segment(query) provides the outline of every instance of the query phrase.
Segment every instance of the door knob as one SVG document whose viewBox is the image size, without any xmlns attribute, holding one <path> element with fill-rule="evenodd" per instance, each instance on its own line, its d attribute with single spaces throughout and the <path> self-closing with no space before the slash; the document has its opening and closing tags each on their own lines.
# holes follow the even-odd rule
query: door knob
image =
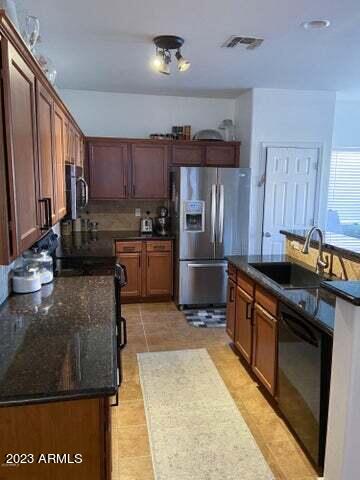
<svg viewBox="0 0 360 480">
<path fill-rule="evenodd" d="M 269 232 L 265 232 L 264 235 L 264 237 L 269 238 L 271 237 L 271 233 Z"/>
</svg>

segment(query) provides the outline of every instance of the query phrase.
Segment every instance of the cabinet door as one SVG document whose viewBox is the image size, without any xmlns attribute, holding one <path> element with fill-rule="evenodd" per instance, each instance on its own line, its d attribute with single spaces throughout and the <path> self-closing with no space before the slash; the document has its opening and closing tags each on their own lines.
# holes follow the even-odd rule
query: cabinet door
<svg viewBox="0 0 360 480">
<path fill-rule="evenodd" d="M 91 199 L 125 199 L 128 195 L 128 148 L 127 144 L 112 144 L 94 143 L 89 145 L 89 190 Z"/>
<path fill-rule="evenodd" d="M 1 49 L 4 78 L 5 108 L 5 127 L 7 134 L 9 183 L 10 187 L 9 198 L 11 207 L 12 227 L 13 254 L 17 255 L 27 249 L 40 237 L 38 193 L 38 160 L 36 130 L 35 87 L 35 76 L 19 54 L 6 40 L 1 38 Z"/>
<path fill-rule="evenodd" d="M 65 157 L 66 153 L 65 136 L 66 135 L 65 128 L 65 116 L 61 109 L 55 104 L 54 115 L 55 147 L 55 159 L 56 181 L 56 220 L 58 221 L 64 217 L 66 213 L 66 204 L 65 181 Z"/>
<path fill-rule="evenodd" d="M 141 199 L 159 199 L 168 198 L 168 145 L 141 144 L 132 144 L 132 189 L 131 194 L 132 198 Z"/>
<path fill-rule="evenodd" d="M 52 97 L 45 87 L 37 80 L 37 121 L 39 165 L 40 191 L 41 206 L 45 206 L 43 202 L 49 200 L 49 205 L 51 212 L 51 224 L 55 224 L 56 218 L 55 180 L 55 175 L 56 171 L 55 166 L 54 143 L 54 106 Z M 41 225 L 47 225 L 48 220 L 45 215 L 45 208 L 41 208 Z"/>
<path fill-rule="evenodd" d="M 80 134 L 76 131 L 75 132 L 75 163 L 76 165 L 81 167 L 83 166 L 81 154 L 81 138 Z"/>
<path fill-rule="evenodd" d="M 236 288 L 236 311 L 235 334 L 235 344 L 240 352 L 249 363 L 251 363 L 252 351 L 252 311 L 253 299 L 244 291 L 239 287 Z"/>
<path fill-rule="evenodd" d="M 230 338 L 234 341 L 235 337 L 235 333 L 236 311 L 236 285 L 234 281 L 229 278 L 228 280 L 227 297 L 227 303 L 226 326 L 226 330 Z"/>
<path fill-rule="evenodd" d="M 119 254 L 118 259 L 120 263 L 126 267 L 128 282 L 126 286 L 122 288 L 121 294 L 122 298 L 134 298 L 142 296 L 141 281 L 142 277 L 141 256 L 141 252 L 137 252 L 135 253 L 123 253 Z"/>
<path fill-rule="evenodd" d="M 205 157 L 205 162 L 206 166 L 234 167 L 237 166 L 237 154 L 238 150 L 235 145 L 214 145 L 210 146 L 206 146 Z"/>
<path fill-rule="evenodd" d="M 69 119 L 68 126 L 68 139 L 67 143 L 68 155 L 68 162 L 72 164 L 75 164 L 75 155 L 76 157 L 75 150 L 75 131 L 71 121 Z"/>
<path fill-rule="evenodd" d="M 146 285 L 146 295 L 150 297 L 153 296 L 172 296 L 172 280 L 173 276 L 172 265 L 172 252 L 163 252 L 151 251 L 147 253 Z"/>
<path fill-rule="evenodd" d="M 277 319 L 270 314 L 258 304 L 255 304 L 254 321 L 253 361 L 252 362 L 252 367 L 254 372 L 262 383 L 269 391 L 273 395 L 275 395 L 276 387 L 277 355 Z"/>
<path fill-rule="evenodd" d="M 174 145 L 172 148 L 172 165 L 177 166 L 200 166 L 203 164 L 204 156 L 204 148 L 200 145 Z"/>
</svg>

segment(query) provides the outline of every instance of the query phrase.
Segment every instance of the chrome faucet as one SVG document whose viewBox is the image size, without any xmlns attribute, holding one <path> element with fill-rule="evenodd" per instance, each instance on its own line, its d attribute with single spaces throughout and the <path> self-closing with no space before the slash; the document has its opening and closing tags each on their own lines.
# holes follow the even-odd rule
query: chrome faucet
<svg viewBox="0 0 360 480">
<path fill-rule="evenodd" d="M 303 248 L 301 253 L 308 254 L 309 252 L 309 248 L 312 236 L 313 236 L 314 232 L 317 232 L 319 237 L 319 245 L 317 262 L 316 271 L 321 274 L 324 270 L 324 269 L 328 267 L 329 263 L 328 258 L 324 257 L 323 250 L 324 236 L 322 231 L 319 227 L 313 226 L 307 234 Z"/>
</svg>

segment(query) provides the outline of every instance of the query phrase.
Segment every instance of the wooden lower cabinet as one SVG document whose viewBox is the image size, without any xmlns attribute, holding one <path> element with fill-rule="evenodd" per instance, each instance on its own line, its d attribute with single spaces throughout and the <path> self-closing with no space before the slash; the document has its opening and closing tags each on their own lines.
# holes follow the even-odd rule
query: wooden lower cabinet
<svg viewBox="0 0 360 480">
<path fill-rule="evenodd" d="M 125 299 L 138 298 L 142 296 L 142 255 L 141 250 L 140 252 L 128 253 L 120 253 L 118 257 L 119 262 L 125 266 L 127 272 L 128 282 L 126 286 L 124 286 L 121 293 L 123 301 Z"/>
<path fill-rule="evenodd" d="M 147 259 L 146 276 L 146 297 L 159 296 L 171 296 L 172 294 L 173 271 L 172 266 L 172 256 L 171 252 L 163 252 L 151 251 L 146 254 Z"/>
<path fill-rule="evenodd" d="M 111 480 L 111 421 L 109 399 L 105 398 L 88 399 L 26 406 L 6 407 L 0 408 L 0 429 L 2 439 L 0 443 L 0 454 L 3 478 L 7 480 L 73 480 Z M 39 454 L 69 454 L 70 459 L 74 459 L 74 454 L 82 454 L 82 463 L 38 463 Z M 6 453 L 22 453 L 34 455 L 34 463 L 22 463 L 16 467 L 4 465 Z"/>
<path fill-rule="evenodd" d="M 278 324 L 277 317 L 278 301 L 272 294 L 257 284 L 240 270 L 235 277 L 233 265 L 229 267 L 227 310 L 227 324 L 226 329 L 236 348 L 249 365 L 254 373 L 267 390 L 275 397 L 277 384 L 278 340 Z M 234 289 L 236 293 L 234 301 Z"/>
<path fill-rule="evenodd" d="M 277 353 L 277 344 L 278 340 L 277 335 L 277 319 L 256 303 L 254 310 L 253 352 L 252 369 L 262 383 L 273 396 L 276 392 Z"/>
<path fill-rule="evenodd" d="M 234 341 L 235 339 L 235 334 L 236 312 L 236 284 L 233 280 L 229 278 L 228 280 L 227 299 L 226 323 L 226 331 L 230 338 Z"/>
<path fill-rule="evenodd" d="M 247 361 L 251 364 L 252 352 L 252 311 L 253 299 L 243 290 L 238 285 L 236 291 L 236 311 L 235 334 L 234 341 L 235 345 Z"/>
<path fill-rule="evenodd" d="M 121 299 L 123 303 L 130 303 L 136 301 L 147 301 L 165 299 L 171 299 L 173 294 L 173 252 L 171 240 L 163 240 L 155 241 L 150 239 L 141 241 L 116 241 L 116 253 L 118 262 L 124 265 L 127 271 L 128 283 L 122 290 L 121 295 Z"/>
</svg>

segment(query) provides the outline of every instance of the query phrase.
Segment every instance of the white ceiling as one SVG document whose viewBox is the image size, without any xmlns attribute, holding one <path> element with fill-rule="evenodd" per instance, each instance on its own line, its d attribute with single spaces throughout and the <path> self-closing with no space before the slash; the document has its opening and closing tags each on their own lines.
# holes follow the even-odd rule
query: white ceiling
<svg viewBox="0 0 360 480">
<path fill-rule="evenodd" d="M 340 90 L 345 91 L 360 90 L 360 7 L 359 0 L 217 0 L 120 0 L 17 0 L 21 18 L 26 13 L 37 15 L 41 21 L 42 51 L 51 57 L 58 71 L 57 85 L 61 88 L 136 93 L 235 97 L 241 89 L 253 87 Z M 154 50 L 151 39 L 157 34 L 176 34 L 186 38 L 183 54 L 191 60 L 193 66 L 187 73 L 178 73 L 173 62 L 173 74 L 169 77 L 153 72 L 148 65 Z M 239 47 L 227 50 L 220 47 L 228 37 L 236 34 L 262 37 L 266 40 L 257 50 L 251 51 Z M 332 21 L 329 29 L 307 32 L 299 24 L 312 19 L 326 19 Z"/>
</svg>

